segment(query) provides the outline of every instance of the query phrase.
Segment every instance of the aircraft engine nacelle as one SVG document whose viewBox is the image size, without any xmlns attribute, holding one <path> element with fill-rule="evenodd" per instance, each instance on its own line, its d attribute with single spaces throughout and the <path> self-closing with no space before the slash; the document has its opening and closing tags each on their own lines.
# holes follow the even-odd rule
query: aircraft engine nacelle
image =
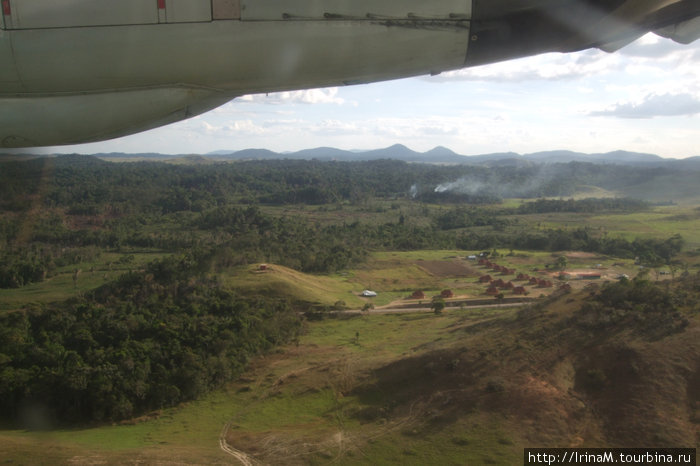
<svg viewBox="0 0 700 466">
<path fill-rule="evenodd" d="M 651 30 L 683 42 L 698 39 L 700 8 L 695 0 L 220 0 L 0 0 L 2 11 L 0 34 L 0 147 L 45 146 L 103 140 L 148 129 L 193 116 L 245 94 L 364 83 L 439 72 L 551 51 L 567 52 L 592 47 L 613 50 Z"/>
</svg>

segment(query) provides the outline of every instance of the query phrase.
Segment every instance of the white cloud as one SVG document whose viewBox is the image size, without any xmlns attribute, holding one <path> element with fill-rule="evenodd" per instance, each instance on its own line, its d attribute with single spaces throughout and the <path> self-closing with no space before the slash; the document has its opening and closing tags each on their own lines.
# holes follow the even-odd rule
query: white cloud
<svg viewBox="0 0 700 466">
<path fill-rule="evenodd" d="M 338 87 L 334 87 L 323 89 L 314 89 L 294 91 L 289 91 L 266 94 L 245 95 L 236 100 L 240 102 L 276 105 L 303 104 L 326 104 L 343 105 L 347 103 L 345 99 L 338 97 Z"/>
<path fill-rule="evenodd" d="M 356 122 L 350 121 L 345 121 L 334 119 L 325 119 L 308 127 L 309 131 L 317 135 L 329 136 L 334 135 L 354 135 L 359 136 L 365 132 L 366 128 L 364 128 Z"/>
<path fill-rule="evenodd" d="M 638 119 L 645 119 L 657 117 L 686 116 L 694 115 L 700 113 L 700 98 L 694 95 L 688 94 L 665 94 L 661 95 L 654 94 L 645 96 L 643 100 L 636 102 L 619 103 L 607 109 L 591 112 L 590 116 L 609 116 L 621 118 Z"/>
<path fill-rule="evenodd" d="M 636 68 L 647 70 L 655 69 L 661 72 L 673 69 L 680 73 L 690 73 L 696 76 L 700 73 L 697 66 L 697 61 L 700 56 L 700 40 L 688 46 L 682 46 L 668 39 L 664 39 L 650 33 L 630 45 L 614 53 L 609 53 L 594 49 L 569 54 L 551 53 L 488 65 L 448 72 L 427 79 L 440 82 L 459 81 L 515 82 L 567 80 L 593 76 L 600 76 L 621 71 L 632 71 Z M 679 70 L 685 65 L 690 67 Z"/>
<path fill-rule="evenodd" d="M 198 125 L 190 127 L 190 130 L 211 137 L 227 137 L 245 135 L 260 135 L 265 133 L 265 129 L 251 120 L 247 119 L 245 120 L 234 120 L 218 125 L 203 121 Z"/>
<path fill-rule="evenodd" d="M 620 59 L 615 55 L 596 50 L 587 50 L 587 51 L 571 54 L 550 53 L 537 56 L 488 65 L 448 72 L 432 78 L 425 78 L 437 81 L 471 81 L 504 82 L 545 81 L 573 79 L 591 75 L 598 75 L 620 67 Z"/>
</svg>

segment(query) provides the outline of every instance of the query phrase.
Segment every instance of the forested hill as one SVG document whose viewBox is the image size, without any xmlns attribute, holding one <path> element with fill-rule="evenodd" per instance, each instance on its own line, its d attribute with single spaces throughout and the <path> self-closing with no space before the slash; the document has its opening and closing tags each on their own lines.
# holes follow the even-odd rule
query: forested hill
<svg viewBox="0 0 700 466">
<path fill-rule="evenodd" d="M 580 187 L 598 187 L 619 195 L 654 201 L 666 201 L 698 196 L 695 171 L 656 167 L 637 167 L 576 162 L 519 166 L 449 166 L 409 163 L 387 159 L 359 162 L 324 162 L 316 160 L 278 160 L 192 165 L 179 165 L 145 161 L 139 162 L 109 163 L 94 157 L 73 155 L 50 158 L 0 162 L 0 208 L 23 212 L 31 203 L 31 195 L 42 192 L 44 206 L 68 206 L 75 212 L 95 213 L 106 208 L 131 211 L 169 212 L 181 210 L 201 211 L 228 202 L 283 204 L 324 204 L 338 202 L 362 202 L 372 198 L 408 197 L 436 201 L 450 199 L 490 202 L 505 197 L 531 198 L 574 195 Z"/>
<path fill-rule="evenodd" d="M 351 151 L 328 147 L 321 147 L 291 152 L 275 152 L 267 149 L 221 150 L 203 154 L 191 154 L 169 155 L 154 153 L 128 154 L 120 153 L 103 153 L 94 155 L 102 158 L 131 160 L 138 159 L 160 160 L 178 158 L 196 158 L 202 161 L 211 160 L 278 160 L 282 159 L 297 160 L 341 161 L 364 161 L 390 159 L 411 162 L 443 164 L 494 165 L 504 164 L 511 165 L 528 165 L 546 163 L 567 163 L 572 161 L 605 164 L 648 166 L 700 170 L 700 156 L 678 160 L 663 158 L 653 154 L 624 151 L 615 151 L 604 153 L 583 153 L 564 150 L 556 150 L 522 154 L 507 152 L 465 156 L 458 154 L 447 148 L 439 146 L 425 152 L 416 152 L 400 143 L 386 148 L 362 151 Z"/>
<path fill-rule="evenodd" d="M 300 318 L 285 301 L 260 297 L 242 297 L 203 274 L 202 264 L 207 262 L 207 257 L 195 253 L 153 262 L 144 271 L 125 274 L 115 281 L 77 298 L 44 306 L 31 305 L 21 312 L 0 314 L 0 418 L 29 422 L 28 427 L 40 427 L 25 419 L 30 409 L 47 422 L 101 421 L 122 419 L 193 399 L 235 377 L 243 370 L 249 357 L 295 337 L 300 328 Z"/>
</svg>

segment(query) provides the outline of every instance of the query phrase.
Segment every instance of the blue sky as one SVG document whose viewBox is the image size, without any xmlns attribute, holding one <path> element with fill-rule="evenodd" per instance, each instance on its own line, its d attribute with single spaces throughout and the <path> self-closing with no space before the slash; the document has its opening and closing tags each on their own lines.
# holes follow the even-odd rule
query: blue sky
<svg viewBox="0 0 700 466">
<path fill-rule="evenodd" d="M 49 149 L 56 153 L 137 152 L 156 152 L 176 154 L 257 148 L 288 151 L 324 146 L 346 149 L 373 149 L 400 143 L 420 152 L 442 145 L 464 155 L 511 151 L 521 153 L 561 149 L 583 152 L 634 151 L 678 158 L 700 155 L 700 41 L 686 46 L 649 34 L 614 54 L 593 50 L 570 54 L 549 54 L 442 74 L 374 84 L 241 97 L 209 113 L 162 128 L 106 142 Z"/>
</svg>

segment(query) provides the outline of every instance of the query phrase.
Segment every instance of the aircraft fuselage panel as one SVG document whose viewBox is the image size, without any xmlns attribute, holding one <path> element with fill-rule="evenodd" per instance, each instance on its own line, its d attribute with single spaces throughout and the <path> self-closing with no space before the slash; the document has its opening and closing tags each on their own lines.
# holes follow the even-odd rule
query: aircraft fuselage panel
<svg viewBox="0 0 700 466">
<path fill-rule="evenodd" d="M 2 0 L 0 39 L 0 147 L 59 145 L 100 140 L 133 133 L 190 117 L 245 94 L 356 84 L 429 74 L 549 51 L 565 52 L 590 47 L 612 48 L 649 30 L 665 28 L 669 36 L 693 37 L 693 19 L 699 15 L 695 0 L 353 0 Z"/>
</svg>

